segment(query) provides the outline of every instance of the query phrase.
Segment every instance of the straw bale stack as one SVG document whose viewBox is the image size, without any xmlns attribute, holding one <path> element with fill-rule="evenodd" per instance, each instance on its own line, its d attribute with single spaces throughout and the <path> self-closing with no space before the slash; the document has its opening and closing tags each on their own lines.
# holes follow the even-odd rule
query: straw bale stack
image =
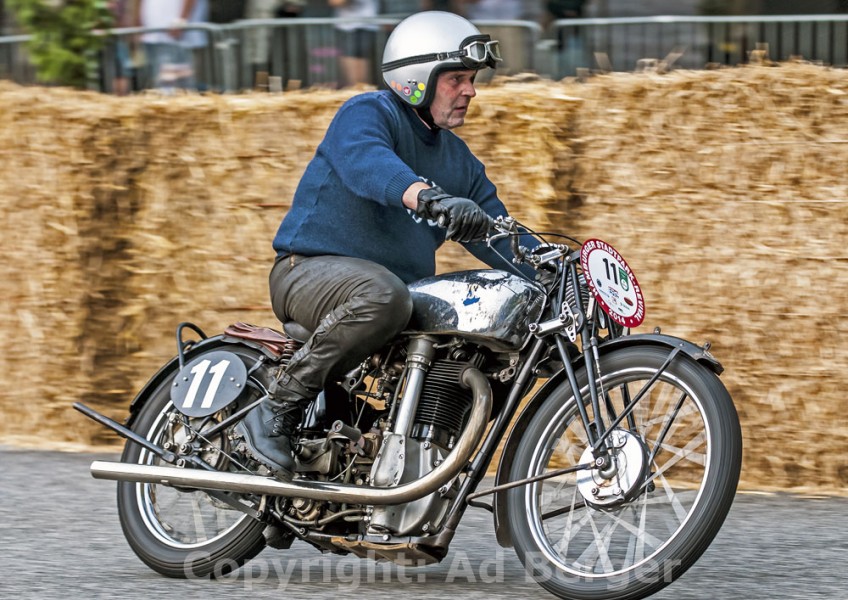
<svg viewBox="0 0 848 600">
<path fill-rule="evenodd" d="M 723 379 L 733 395 L 743 423 L 745 446 L 743 484 L 769 488 L 820 486 L 837 492 L 848 489 L 848 424 L 844 391 L 848 378 L 848 321 L 845 316 L 848 293 L 848 182 L 844 176 L 848 150 L 848 80 L 844 72 L 801 63 L 700 72 L 676 72 L 666 75 L 607 75 L 580 87 L 585 103 L 579 118 L 579 180 L 574 192 L 584 198 L 583 206 L 572 212 L 579 235 L 601 234 L 628 257 L 646 293 L 647 317 L 644 330 L 661 324 L 663 331 L 698 341 L 712 340 L 714 352 L 727 369 Z"/>
<path fill-rule="evenodd" d="M 5 173 L 0 179 L 3 217 L 4 292 L 7 338 L 16 342 L 0 360 L 6 379 L 0 401 L 4 416 L 0 436 L 21 443 L 50 444 L 31 436 L 44 431 L 61 441 L 82 444 L 114 443 L 114 437 L 69 409 L 79 399 L 116 418 L 124 417 L 128 401 L 158 367 L 176 352 L 173 331 L 178 322 L 191 319 L 213 334 L 237 319 L 274 323 L 267 303 L 267 275 L 273 256 L 270 241 L 305 165 L 344 95 L 319 91 L 297 95 L 241 97 L 163 97 L 156 95 L 120 98 L 55 89 L 36 90 L 5 85 L 0 90 L 0 147 Z"/>
<path fill-rule="evenodd" d="M 743 486 L 843 491 L 848 481 L 847 428 L 842 388 L 848 384 L 844 314 L 848 288 L 846 183 L 842 174 L 848 153 L 848 84 L 842 72 L 801 63 L 711 71 L 605 75 L 576 82 L 502 81 L 480 89 L 461 135 L 482 160 L 512 213 L 531 226 L 609 240 L 630 261 L 647 295 L 646 331 L 660 324 L 665 332 L 700 341 L 710 339 L 742 417 L 746 446 Z M 0 440 L 23 442 L 47 431 L 54 440 L 84 444 L 113 443 L 115 439 L 68 408 L 77 399 L 120 419 L 133 393 L 174 351 L 173 326 L 190 319 L 212 334 L 236 319 L 274 326 L 266 290 L 272 238 L 300 176 L 338 106 L 354 92 L 295 92 L 273 95 L 112 98 L 57 89 L 37 90 L 0 85 L 0 127 L 3 275 L 7 351 L 2 358 Z M 440 252 L 439 270 L 468 268 L 477 264 L 451 243 Z"/>
</svg>

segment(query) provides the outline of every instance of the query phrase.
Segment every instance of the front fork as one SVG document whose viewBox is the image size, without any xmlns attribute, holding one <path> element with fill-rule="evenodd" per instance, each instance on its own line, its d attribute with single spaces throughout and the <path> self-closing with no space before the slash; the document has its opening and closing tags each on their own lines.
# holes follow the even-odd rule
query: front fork
<svg viewBox="0 0 848 600">
<path fill-rule="evenodd" d="M 611 468 L 608 445 L 604 441 L 610 433 L 605 428 L 601 407 L 601 394 L 598 388 L 600 380 L 598 346 L 598 341 L 594 331 L 594 321 L 585 314 L 594 312 L 594 298 L 590 298 L 588 310 L 584 310 L 576 264 L 573 256 L 561 271 L 561 282 L 557 302 L 561 307 L 566 296 L 567 285 L 573 286 L 571 297 L 576 300 L 570 308 L 574 313 L 575 321 L 579 326 L 578 334 L 580 339 L 593 415 L 590 419 L 585 403 L 580 401 L 581 392 L 573 365 L 563 336 L 560 332 L 554 333 L 556 343 L 579 413 L 589 444 L 593 449 L 593 458 L 598 469 Z M 598 380 L 593 376 L 596 372 L 598 376 Z"/>
</svg>

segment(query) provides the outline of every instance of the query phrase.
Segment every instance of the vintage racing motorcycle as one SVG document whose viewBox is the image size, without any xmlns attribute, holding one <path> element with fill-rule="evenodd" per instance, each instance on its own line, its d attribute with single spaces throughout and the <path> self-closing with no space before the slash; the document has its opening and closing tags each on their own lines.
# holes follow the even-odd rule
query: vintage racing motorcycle
<svg viewBox="0 0 848 600">
<path fill-rule="evenodd" d="M 128 439 L 120 462 L 95 461 L 91 466 L 93 477 L 118 481 L 118 508 L 123 531 L 134 552 L 155 571 L 171 577 L 220 576 L 253 558 L 266 546 L 285 549 L 299 539 L 323 551 L 421 566 L 442 560 L 469 505 L 492 511 L 498 543 L 514 549 L 530 575 L 559 598 L 644 598 L 676 579 L 698 559 L 719 531 L 733 500 L 740 472 L 742 445 L 738 418 L 730 396 L 718 378 L 722 368 L 708 348 L 661 333 L 630 334 L 644 320 L 644 297 L 630 266 L 613 247 L 595 238 L 582 243 L 558 234 L 533 234 L 511 218 L 496 219 L 487 243 L 509 237 L 513 255 L 502 270 L 474 270 L 435 276 L 409 285 L 415 308 L 408 330 L 325 390 L 310 406 L 295 438 L 296 476 L 290 483 L 275 479 L 249 455 L 233 428 L 268 392 L 269 385 L 310 333 L 294 323 L 284 323 L 284 333 L 240 323 L 211 338 L 189 322 L 177 327 L 178 355 L 162 368 L 133 400 L 123 425 L 77 403 L 74 407 Z M 532 266 L 540 275 L 531 282 L 513 264 Z M 479 489 L 490 467 L 496 469 L 494 485 Z M 540 242 L 530 251 L 520 241 L 531 234 Z"/>
</svg>

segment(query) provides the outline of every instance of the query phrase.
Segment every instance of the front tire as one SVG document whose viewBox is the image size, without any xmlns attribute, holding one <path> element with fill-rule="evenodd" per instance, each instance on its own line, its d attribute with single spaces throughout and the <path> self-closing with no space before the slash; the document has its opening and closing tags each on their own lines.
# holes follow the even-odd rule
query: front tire
<svg viewBox="0 0 848 600">
<path fill-rule="evenodd" d="M 507 498 L 509 519 L 516 552 L 528 571 L 540 585 L 560 598 L 588 600 L 645 598 L 671 583 L 696 561 L 715 537 L 732 504 L 740 472 L 742 445 L 739 423 L 731 398 L 715 374 L 681 353 L 637 401 L 632 420 L 624 419 L 614 434 L 613 469 L 587 469 L 509 490 Z M 565 383 L 554 390 L 531 421 L 517 449 L 510 480 L 514 481 L 593 460 L 570 385 Z M 620 415 L 625 404 L 638 396 L 669 356 L 669 349 L 654 347 L 629 347 L 601 356 L 599 390 L 605 426 L 611 422 L 607 411 Z M 592 418 L 586 370 L 577 373 L 582 400 Z"/>
<path fill-rule="evenodd" d="M 186 491 L 163 485 L 119 481 L 117 497 L 119 517 L 124 534 L 131 548 L 144 563 L 162 575 L 178 578 L 200 578 L 225 575 L 254 557 L 264 548 L 263 523 L 254 519 L 201 491 Z M 187 441 L 187 433 L 180 414 L 171 403 L 169 390 L 180 367 L 176 365 L 149 394 L 134 423 L 133 430 L 161 447 L 167 442 L 177 446 Z M 251 371 L 263 358 L 261 353 L 248 347 L 233 345 L 218 346 L 200 351 L 224 349 L 238 356 L 250 372 L 246 390 L 238 400 L 203 423 L 203 419 L 191 419 L 192 427 L 207 428 L 235 410 L 263 396 L 271 380 L 270 369 L 263 365 Z M 232 450 L 228 430 L 205 443 L 200 456 L 219 470 L 240 470 L 229 459 Z M 149 465 L 168 464 L 133 442 L 127 441 L 121 462 Z"/>
</svg>

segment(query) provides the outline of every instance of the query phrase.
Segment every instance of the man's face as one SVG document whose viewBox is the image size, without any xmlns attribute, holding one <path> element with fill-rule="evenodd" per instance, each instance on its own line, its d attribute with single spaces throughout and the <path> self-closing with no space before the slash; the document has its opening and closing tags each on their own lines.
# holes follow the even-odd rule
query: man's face
<svg viewBox="0 0 848 600">
<path fill-rule="evenodd" d="M 449 130 L 463 125 L 466 113 L 471 100 L 477 94 L 474 86 L 475 70 L 456 70 L 440 73 L 437 79 L 436 91 L 430 106 L 430 110 L 434 123 L 441 128 Z"/>
</svg>

